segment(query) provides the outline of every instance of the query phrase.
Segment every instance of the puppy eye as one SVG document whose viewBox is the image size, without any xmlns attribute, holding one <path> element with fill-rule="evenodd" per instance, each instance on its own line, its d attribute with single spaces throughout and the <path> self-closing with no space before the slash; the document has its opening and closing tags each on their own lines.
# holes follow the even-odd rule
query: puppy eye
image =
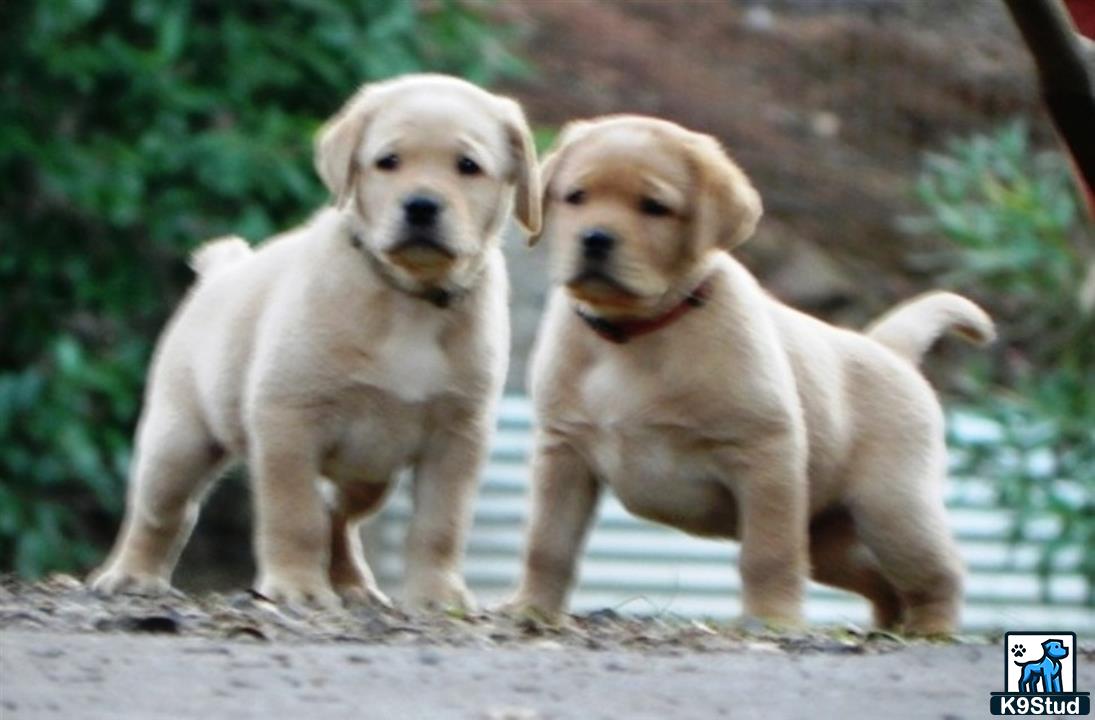
<svg viewBox="0 0 1095 720">
<path fill-rule="evenodd" d="M 457 170 L 461 175 L 472 176 L 478 175 L 482 173 L 482 169 L 480 165 L 470 158 L 466 156 L 461 156 L 457 163 Z"/>
<path fill-rule="evenodd" d="M 566 203 L 573 205 L 580 205 L 584 203 L 586 198 L 586 194 L 584 190 L 578 189 L 572 191 L 565 195 L 564 199 Z"/>
<path fill-rule="evenodd" d="M 391 171 L 398 168 L 400 161 L 399 156 L 393 153 L 382 156 L 377 159 L 374 164 L 376 168 L 385 171 Z"/>
<path fill-rule="evenodd" d="M 664 204 L 651 198 L 643 198 L 640 202 L 640 209 L 642 213 L 651 216 L 659 217 L 671 214 L 671 209 Z"/>
</svg>

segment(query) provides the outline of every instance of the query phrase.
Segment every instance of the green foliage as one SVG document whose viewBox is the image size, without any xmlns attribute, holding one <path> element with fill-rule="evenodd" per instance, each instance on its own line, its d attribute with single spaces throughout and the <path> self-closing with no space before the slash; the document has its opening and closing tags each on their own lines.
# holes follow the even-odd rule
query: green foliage
<svg viewBox="0 0 1095 720">
<path fill-rule="evenodd" d="M 533 138 L 538 154 L 542 155 L 548 151 L 557 138 L 558 134 L 560 128 L 549 126 L 533 126 Z"/>
<path fill-rule="evenodd" d="M 1037 518 L 1054 517 L 1059 532 L 1043 545 L 1039 568 L 1046 581 L 1055 570 L 1078 572 L 1088 580 L 1088 603 L 1095 605 L 1095 306 L 1095 267 L 1089 227 L 1084 220 L 1066 159 L 1057 153 L 1035 153 L 1030 149 L 1026 127 L 1016 122 L 994 134 L 953 142 L 945 155 L 929 155 L 917 190 L 931 213 L 929 225 L 952 242 L 948 252 L 946 282 L 990 301 L 1007 348 L 983 381 L 979 410 L 994 419 L 1002 430 L 1000 439 L 967 448 L 967 469 L 997 482 L 999 506 L 1014 510 L 1013 540 L 1030 539 Z"/>
<path fill-rule="evenodd" d="M 31 575 L 86 566 L 112 531 L 122 504 L 131 435 L 151 342 L 190 279 L 183 262 L 187 249 L 210 237 L 233 231 L 256 241 L 303 218 L 325 199 L 311 163 L 311 139 L 316 128 L 364 81 L 419 70 L 449 71 L 482 83 L 522 69 L 480 11 L 483 5 L 450 0 L 421 4 L 406 0 L 296 0 L 281 3 L 186 0 L 42 0 L 4 4 L 0 11 L 0 196 L 0 285 L 3 289 L 0 356 L 0 566 Z"/>
</svg>

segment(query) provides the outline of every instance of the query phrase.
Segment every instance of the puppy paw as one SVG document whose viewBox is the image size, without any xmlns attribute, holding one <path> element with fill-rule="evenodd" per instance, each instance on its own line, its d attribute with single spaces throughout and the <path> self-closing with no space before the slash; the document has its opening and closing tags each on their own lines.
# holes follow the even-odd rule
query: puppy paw
<svg viewBox="0 0 1095 720">
<path fill-rule="evenodd" d="M 539 623 L 556 624 L 562 619 L 565 602 L 564 598 L 554 593 L 547 593 L 539 592 L 522 585 L 509 600 L 503 603 L 497 610 L 504 615 L 519 620 L 531 620 Z"/>
<path fill-rule="evenodd" d="M 268 575 L 259 581 L 255 590 L 262 596 L 276 603 L 297 607 L 307 607 L 327 610 L 338 609 L 342 607 L 341 599 L 325 577 L 301 579 L 275 575 Z"/>
<path fill-rule="evenodd" d="M 530 622 L 538 624 L 558 625 L 562 618 L 562 613 L 559 608 L 545 607 L 547 603 L 538 603 L 532 600 L 518 596 L 502 604 L 495 609 L 497 613 L 519 622 Z"/>
<path fill-rule="evenodd" d="M 405 603 L 411 610 L 426 611 L 457 611 L 461 613 L 473 612 L 476 608 L 476 602 L 461 579 L 447 574 L 439 574 L 421 578 L 408 580 L 405 592 Z"/>
<path fill-rule="evenodd" d="M 122 594 L 129 594 L 155 596 L 169 594 L 172 590 L 169 580 L 165 577 L 156 574 L 134 571 L 114 565 L 104 567 L 97 570 L 89 577 L 88 584 L 94 592 L 105 595 Z"/>
<path fill-rule="evenodd" d="M 359 584 L 336 585 L 335 591 L 347 605 L 370 606 L 391 609 L 395 606 L 389 597 L 376 587 Z"/>
</svg>

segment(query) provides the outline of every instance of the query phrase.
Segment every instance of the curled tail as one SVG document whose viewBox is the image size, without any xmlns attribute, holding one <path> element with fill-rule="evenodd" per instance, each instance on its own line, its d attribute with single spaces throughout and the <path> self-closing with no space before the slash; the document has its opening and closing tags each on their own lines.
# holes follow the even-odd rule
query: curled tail
<svg viewBox="0 0 1095 720">
<path fill-rule="evenodd" d="M 916 364 L 941 335 L 951 330 L 968 341 L 983 346 L 996 338 L 993 321 L 980 307 L 963 297 L 953 293 L 936 291 L 917 296 L 896 306 L 875 321 L 865 330 L 865 334 Z"/>
<path fill-rule="evenodd" d="M 252 250 L 245 240 L 237 236 L 225 236 L 204 243 L 191 253 L 189 263 L 192 269 L 200 276 L 206 276 L 215 270 L 234 263 L 248 257 L 252 254 Z"/>
</svg>

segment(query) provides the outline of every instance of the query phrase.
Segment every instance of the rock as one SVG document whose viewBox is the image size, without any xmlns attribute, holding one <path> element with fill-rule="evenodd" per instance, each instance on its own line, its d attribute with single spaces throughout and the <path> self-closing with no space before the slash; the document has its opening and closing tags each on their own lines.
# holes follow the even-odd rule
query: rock
<svg viewBox="0 0 1095 720">
<path fill-rule="evenodd" d="M 778 227 L 766 233 L 762 247 L 753 248 L 751 257 L 755 260 L 750 265 L 757 265 L 765 286 L 779 298 L 795 307 L 808 310 L 831 309 L 845 304 L 856 297 L 856 285 L 850 275 L 825 252 L 814 244 L 793 235 L 786 234 Z"/>
<path fill-rule="evenodd" d="M 770 8 L 764 5 L 752 5 L 745 12 L 742 19 L 743 25 L 752 32 L 765 33 L 771 31 L 775 24 L 775 19 L 774 14 Z"/>
<path fill-rule="evenodd" d="M 421 664 L 429 666 L 437 666 L 441 664 L 443 658 L 440 653 L 432 649 L 428 648 L 423 650 L 418 654 L 418 659 Z"/>
<path fill-rule="evenodd" d="M 839 117 L 835 113 L 828 111 L 818 111 L 811 116 L 810 123 L 810 128 L 814 135 L 821 138 L 830 139 L 839 135 L 841 127 L 841 122 Z"/>
<path fill-rule="evenodd" d="M 95 625 L 97 630 L 160 634 L 179 634 L 182 624 L 177 613 L 169 611 L 162 614 L 136 616 L 132 615 L 100 619 Z"/>
<path fill-rule="evenodd" d="M 610 608 L 602 608 L 588 614 L 585 618 L 590 624 L 599 625 L 607 624 L 619 621 L 620 617 L 619 613 Z"/>
</svg>

